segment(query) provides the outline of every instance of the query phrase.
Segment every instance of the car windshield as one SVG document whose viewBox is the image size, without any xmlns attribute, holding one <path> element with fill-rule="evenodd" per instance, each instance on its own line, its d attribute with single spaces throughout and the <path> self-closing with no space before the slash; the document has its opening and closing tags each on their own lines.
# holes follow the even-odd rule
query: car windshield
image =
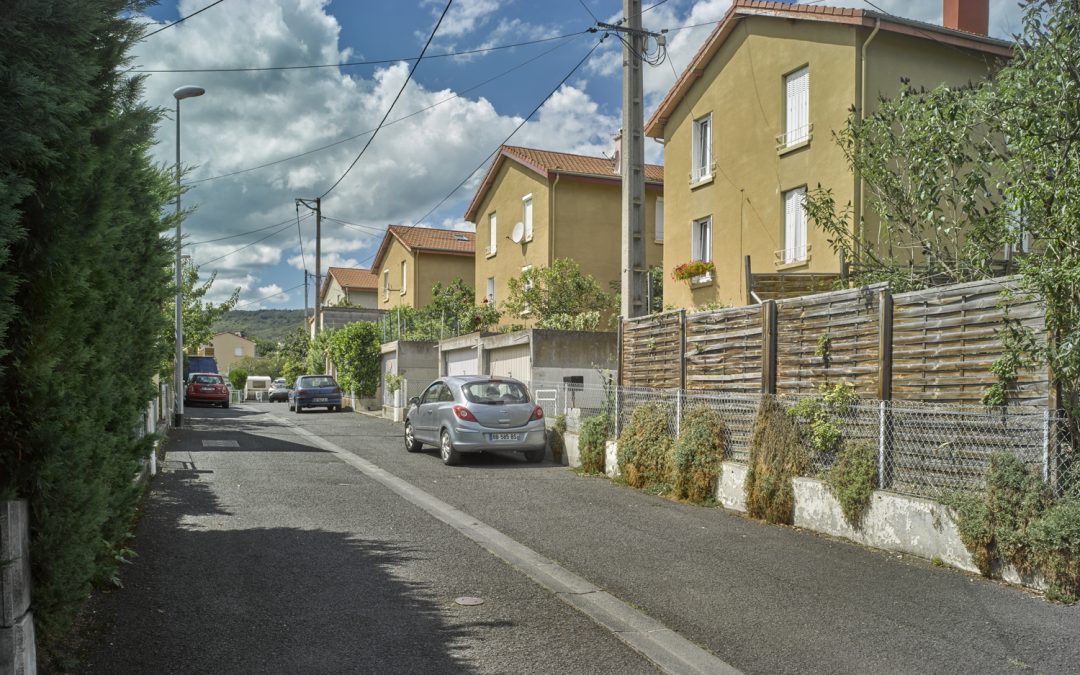
<svg viewBox="0 0 1080 675">
<path fill-rule="evenodd" d="M 192 380 L 198 384 L 224 384 L 224 381 L 222 377 L 217 375 L 195 375 Z"/>
<path fill-rule="evenodd" d="M 336 386 L 336 383 L 332 377 L 327 376 L 323 377 L 312 377 L 302 378 L 299 384 L 302 387 L 310 387 L 314 388 L 323 387 L 329 387 Z"/>
<path fill-rule="evenodd" d="M 467 400 L 473 403 L 490 405 L 501 404 L 512 404 L 527 403 L 531 400 L 524 386 L 516 382 L 491 380 L 471 382 L 461 386 Z"/>
</svg>

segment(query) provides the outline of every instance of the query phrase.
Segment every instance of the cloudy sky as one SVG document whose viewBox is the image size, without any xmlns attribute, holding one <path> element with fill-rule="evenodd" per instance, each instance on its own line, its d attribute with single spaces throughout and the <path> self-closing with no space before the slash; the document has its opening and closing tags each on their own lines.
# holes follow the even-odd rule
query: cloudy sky
<svg viewBox="0 0 1080 675">
<path fill-rule="evenodd" d="M 299 227 L 294 199 L 321 196 L 339 180 L 366 144 L 407 77 L 413 58 L 420 53 L 445 6 L 445 0 L 224 0 L 187 20 L 146 38 L 134 51 L 133 69 L 144 71 L 210 70 L 325 65 L 334 67 L 238 72 L 156 72 L 146 75 L 145 100 L 170 111 L 158 132 L 155 159 L 171 167 L 176 153 L 172 90 L 188 83 L 206 88 L 206 96 L 182 101 L 182 163 L 189 168 L 184 206 L 195 209 L 184 225 L 186 249 L 206 277 L 218 273 L 209 300 L 219 300 L 240 287 L 240 309 L 304 307 L 303 270 L 314 272 L 314 220 L 301 208 Z M 595 20 L 614 22 L 621 16 L 622 0 L 455 0 L 428 50 L 383 127 L 354 167 L 323 199 L 322 265 L 369 267 L 387 223 L 470 229 L 461 216 L 483 173 L 484 161 L 541 102 L 540 110 L 512 138 L 509 143 L 591 155 L 610 154 L 620 115 L 620 56 L 617 42 L 609 38 L 571 75 L 599 38 L 584 32 Z M 726 11 L 731 0 L 665 0 L 643 14 L 645 28 L 669 30 L 667 63 L 646 70 L 647 115 L 685 67 L 712 27 Z M 873 5 L 885 12 L 937 24 L 941 22 L 941 0 L 874 0 Z M 213 0 L 164 0 L 145 16 L 149 32 L 210 5 Z M 1005 37 L 1020 30 L 1017 0 L 991 0 L 991 34 Z M 824 4 L 874 9 L 863 0 L 825 0 Z M 649 141 L 646 146 L 650 161 L 662 162 L 661 146 Z M 529 41 L 535 44 L 490 50 Z"/>
</svg>

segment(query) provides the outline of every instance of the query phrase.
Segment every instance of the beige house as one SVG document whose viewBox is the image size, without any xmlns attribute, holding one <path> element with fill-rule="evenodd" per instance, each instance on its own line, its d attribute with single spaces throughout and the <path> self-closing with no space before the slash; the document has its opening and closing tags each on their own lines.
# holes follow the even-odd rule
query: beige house
<svg viewBox="0 0 1080 675">
<path fill-rule="evenodd" d="M 754 271 L 789 274 L 840 272 L 841 262 L 822 233 L 808 225 L 803 206 L 807 188 L 830 187 L 839 205 L 851 202 L 857 224 L 864 215 L 864 234 L 873 237 L 877 230 L 876 215 L 865 212 L 862 189 L 832 135 L 844 127 L 851 109 L 874 112 L 880 95 L 895 96 L 904 77 L 915 86 L 959 85 L 983 78 L 1011 53 L 1010 43 L 986 37 L 988 0 L 945 0 L 946 27 L 932 26 L 873 11 L 801 4 L 736 0 L 646 124 L 646 134 L 664 143 L 667 180 L 664 218 L 666 227 L 664 303 L 687 308 L 715 302 L 741 306 L 751 299 L 744 259 L 748 255 Z M 713 262 L 716 271 L 687 281 L 670 281 L 675 266 L 697 260 Z"/>
<path fill-rule="evenodd" d="M 199 348 L 197 355 L 214 357 L 218 367 L 218 372 L 227 374 L 235 363 L 244 358 L 251 357 L 256 357 L 256 343 L 236 333 L 224 332 L 212 336 L 210 345 L 205 345 Z"/>
<path fill-rule="evenodd" d="M 374 258 L 372 269 L 378 273 L 377 309 L 390 309 L 400 306 L 419 308 L 429 304 L 432 298 L 432 288 L 437 281 L 446 285 L 459 278 L 471 287 L 474 274 L 474 233 L 422 227 L 390 225 Z"/>
<path fill-rule="evenodd" d="M 374 309 L 378 307 L 378 276 L 370 270 L 354 268 L 329 267 L 326 278 L 320 290 L 321 307 L 348 306 Z"/>
<path fill-rule="evenodd" d="M 474 273 L 478 301 L 485 299 L 499 307 L 508 296 L 508 281 L 530 268 L 548 266 L 557 258 L 572 258 L 605 289 L 620 281 L 621 253 L 621 177 L 618 155 L 612 159 L 503 145 L 488 170 L 465 214 L 465 220 L 475 224 L 478 249 Z M 646 264 L 651 267 L 663 264 L 664 234 L 663 166 L 646 165 Z M 528 317 L 503 317 L 502 324 L 528 324 Z"/>
</svg>

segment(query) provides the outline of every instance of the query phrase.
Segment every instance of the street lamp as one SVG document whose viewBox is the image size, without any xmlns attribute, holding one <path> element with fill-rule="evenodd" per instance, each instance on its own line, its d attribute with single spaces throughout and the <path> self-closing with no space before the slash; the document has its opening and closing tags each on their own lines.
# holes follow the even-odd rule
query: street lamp
<svg viewBox="0 0 1080 675">
<path fill-rule="evenodd" d="M 180 103 L 182 99 L 200 96 L 206 92 L 202 87 L 188 85 L 174 89 L 173 95 L 176 100 L 176 247 L 175 274 L 175 367 L 174 378 L 176 387 L 174 409 L 174 426 L 178 428 L 182 426 L 184 389 L 183 372 L 182 270 L 181 249 L 182 245 L 181 230 L 181 176 L 180 153 Z"/>
</svg>

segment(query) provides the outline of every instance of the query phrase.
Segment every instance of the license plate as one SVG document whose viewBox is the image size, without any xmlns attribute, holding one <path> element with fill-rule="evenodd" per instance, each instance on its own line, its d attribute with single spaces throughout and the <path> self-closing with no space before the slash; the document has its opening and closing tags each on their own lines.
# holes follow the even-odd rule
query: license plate
<svg viewBox="0 0 1080 675">
<path fill-rule="evenodd" d="M 206 392 L 213 392 L 216 390 L 212 387 L 203 387 L 202 386 L 201 391 Z"/>
<path fill-rule="evenodd" d="M 515 441 L 519 440 L 519 435 L 514 433 L 493 433 L 489 435 L 492 441 Z"/>
<path fill-rule="evenodd" d="M 317 398 L 314 398 L 313 401 L 317 403 L 323 403 L 327 402 L 328 399 L 325 397 L 321 397 Z"/>
</svg>

